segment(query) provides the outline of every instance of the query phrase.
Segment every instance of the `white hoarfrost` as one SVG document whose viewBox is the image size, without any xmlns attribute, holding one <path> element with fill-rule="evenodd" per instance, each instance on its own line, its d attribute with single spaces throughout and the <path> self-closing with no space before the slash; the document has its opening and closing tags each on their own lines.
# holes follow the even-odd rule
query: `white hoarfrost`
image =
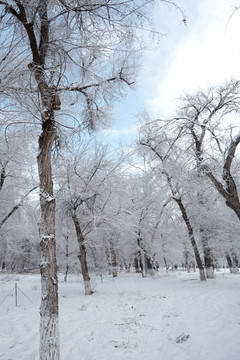
<svg viewBox="0 0 240 360">
<path fill-rule="evenodd" d="M 53 334 L 58 334 L 59 330 L 59 326 L 58 317 L 56 317 L 52 316 L 51 319 L 43 317 L 41 321 L 41 327 L 44 329 L 45 333 L 45 338 L 49 339 L 47 343 L 45 343 L 40 337 L 40 359 L 43 360 L 47 360 L 51 359 L 52 360 L 59 359 L 59 345 L 56 341 L 56 337 L 50 335 Z M 49 354 L 49 349 L 51 349 L 51 354 Z"/>
<path fill-rule="evenodd" d="M 49 262 L 44 260 L 43 259 L 40 263 L 40 267 L 45 267 L 49 265 Z"/>
<path fill-rule="evenodd" d="M 214 268 L 212 267 L 207 267 L 205 269 L 206 271 L 206 275 L 208 279 L 213 279 L 215 276 L 214 272 Z"/>
<path fill-rule="evenodd" d="M 58 284 L 57 283 L 57 279 L 53 277 L 51 278 L 52 280 L 54 285 Z"/>
<path fill-rule="evenodd" d="M 41 239 L 44 240 L 54 239 L 55 237 L 55 235 L 53 234 L 49 234 L 51 235 L 41 235 Z"/>
<path fill-rule="evenodd" d="M 42 191 L 41 193 L 43 200 L 43 201 L 48 202 L 50 202 L 54 200 L 55 198 L 51 195 L 46 192 Z"/>
<path fill-rule="evenodd" d="M 85 294 L 88 295 L 92 293 L 91 284 L 90 280 L 84 280 Z"/>
</svg>

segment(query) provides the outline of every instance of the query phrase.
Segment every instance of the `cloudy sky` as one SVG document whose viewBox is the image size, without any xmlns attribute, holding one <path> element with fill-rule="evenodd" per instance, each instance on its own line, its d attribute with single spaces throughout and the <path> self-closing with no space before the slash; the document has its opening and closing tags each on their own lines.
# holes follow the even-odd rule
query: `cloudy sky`
<svg viewBox="0 0 240 360">
<path fill-rule="evenodd" d="M 135 92 L 130 92 L 128 98 L 116 107 L 115 119 L 112 126 L 105 134 L 112 138 L 129 139 L 134 136 L 136 118 L 135 114 L 146 108 L 157 117 L 165 117 L 173 115 L 176 107 L 178 98 L 188 92 L 194 92 L 212 85 L 222 83 L 232 77 L 240 79 L 240 10 L 234 11 L 240 4 L 240 0 L 175 0 L 186 16 L 186 27 L 182 20 L 182 14 L 175 9 L 160 5 L 155 11 L 155 21 L 159 31 L 167 36 L 161 36 L 158 50 L 147 51 L 143 58 L 143 65 L 138 80 L 138 86 Z"/>
</svg>

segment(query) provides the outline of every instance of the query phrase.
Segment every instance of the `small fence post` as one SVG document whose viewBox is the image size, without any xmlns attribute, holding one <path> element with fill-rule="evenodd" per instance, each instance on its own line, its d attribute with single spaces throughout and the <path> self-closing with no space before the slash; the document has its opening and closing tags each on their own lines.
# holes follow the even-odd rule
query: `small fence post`
<svg viewBox="0 0 240 360">
<path fill-rule="evenodd" d="M 29 297 L 25 295 L 23 291 L 18 287 L 17 283 L 15 283 L 15 287 L 8 293 L 0 303 L 0 306 L 12 292 L 15 292 L 15 305 L 17 308 L 18 304 L 18 289 L 22 294 L 23 296 L 29 300 L 29 302 L 33 303 L 29 298 Z"/>
<path fill-rule="evenodd" d="M 17 283 L 15 283 L 15 305 L 17 308 Z"/>
</svg>

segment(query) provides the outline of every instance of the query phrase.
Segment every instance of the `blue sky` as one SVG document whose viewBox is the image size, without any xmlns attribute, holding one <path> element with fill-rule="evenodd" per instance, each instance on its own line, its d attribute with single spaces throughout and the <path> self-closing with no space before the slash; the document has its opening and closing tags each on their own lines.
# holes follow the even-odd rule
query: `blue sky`
<svg viewBox="0 0 240 360">
<path fill-rule="evenodd" d="M 127 141 L 134 140 L 136 119 L 134 115 L 145 108 L 149 110 L 155 117 L 165 117 L 173 115 L 177 105 L 177 99 L 187 92 L 194 92 L 212 85 L 222 83 L 231 77 L 240 78 L 240 9 L 231 17 L 236 7 L 240 5 L 240 0 L 178 0 L 178 4 L 186 15 L 187 27 L 182 21 L 182 14 L 175 9 L 159 5 L 155 10 L 154 14 L 156 25 L 159 31 L 167 36 L 161 37 L 158 49 L 145 52 L 142 61 L 142 68 L 139 75 L 136 91 L 130 91 L 128 97 L 122 102 L 116 105 L 112 127 L 103 132 L 107 141 Z"/>
</svg>

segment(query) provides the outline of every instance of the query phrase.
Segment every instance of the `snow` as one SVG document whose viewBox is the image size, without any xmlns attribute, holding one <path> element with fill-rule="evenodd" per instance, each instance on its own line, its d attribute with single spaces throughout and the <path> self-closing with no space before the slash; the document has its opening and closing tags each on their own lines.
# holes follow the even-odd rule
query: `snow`
<svg viewBox="0 0 240 360">
<path fill-rule="evenodd" d="M 55 235 L 53 234 L 49 234 L 51 235 L 41 235 L 42 240 L 50 240 L 55 238 Z"/>
<path fill-rule="evenodd" d="M 42 191 L 41 194 L 43 198 L 44 201 L 46 202 L 50 202 L 56 199 L 51 195 L 44 191 Z"/>
<path fill-rule="evenodd" d="M 240 356 L 240 279 L 239 275 L 230 275 L 227 269 L 215 274 L 217 278 L 200 283 L 198 273 L 187 273 L 182 271 L 171 273 L 161 271 L 154 277 L 143 278 L 138 274 L 121 273 L 114 281 L 110 276 L 104 275 L 101 283 L 101 276 L 92 276 L 92 282 L 95 293 L 90 296 L 84 296 L 84 288 L 81 276 L 70 275 L 67 283 L 63 283 L 63 276 L 59 275 L 60 328 L 61 360 L 105 360 L 113 358 L 117 360 L 123 359 L 130 360 L 191 360 L 238 360 Z M 31 274 L 23 275 L 8 275 L 0 274 L 0 360 L 38 360 L 39 334 L 40 276 Z M 16 282 L 20 290 L 18 294 L 18 307 L 15 306 L 15 292 L 11 290 Z"/>
</svg>

